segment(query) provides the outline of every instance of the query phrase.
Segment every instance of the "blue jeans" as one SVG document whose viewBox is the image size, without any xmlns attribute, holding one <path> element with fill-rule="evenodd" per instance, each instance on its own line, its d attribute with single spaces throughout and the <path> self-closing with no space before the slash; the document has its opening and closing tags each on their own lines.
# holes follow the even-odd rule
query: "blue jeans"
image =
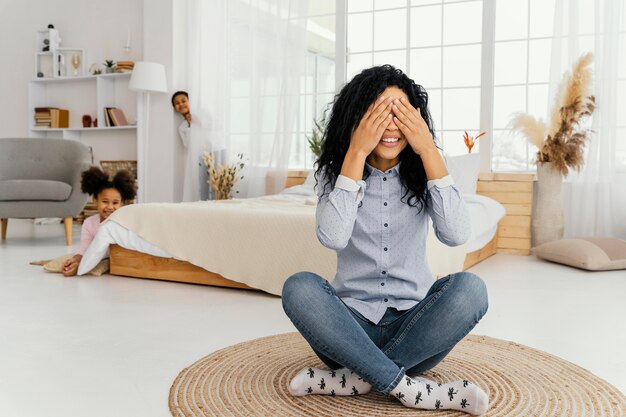
<svg viewBox="0 0 626 417">
<path fill-rule="evenodd" d="M 283 286 L 282 299 L 284 311 L 321 360 L 332 369 L 346 367 L 362 377 L 381 393 L 388 394 L 399 382 L 405 374 L 413 375 L 433 368 L 448 354 L 457 343 L 472 330 L 488 309 L 487 293 L 484 282 L 476 275 L 466 272 L 455 273 L 435 281 L 424 299 L 411 309 L 404 311 L 388 308 L 380 323 L 374 324 L 346 305 L 337 295 L 330 283 L 314 273 L 300 272 L 290 277 Z"/>
</svg>

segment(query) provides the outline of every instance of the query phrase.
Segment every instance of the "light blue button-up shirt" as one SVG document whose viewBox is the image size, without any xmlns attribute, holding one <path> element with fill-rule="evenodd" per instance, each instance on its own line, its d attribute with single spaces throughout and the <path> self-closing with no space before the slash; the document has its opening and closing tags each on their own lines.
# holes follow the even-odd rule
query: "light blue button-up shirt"
<svg viewBox="0 0 626 417">
<path fill-rule="evenodd" d="M 418 213 L 418 209 L 401 201 L 404 191 L 401 185 L 398 165 L 384 172 L 366 164 L 369 176 L 358 183 L 340 175 L 331 191 L 329 186 L 324 190 L 325 179 L 321 178 L 316 188 L 319 199 L 316 211 L 316 225 L 317 237 L 323 245 L 337 252 L 337 271 L 332 284 L 340 298 L 347 304 L 373 323 L 378 323 L 389 306 L 403 311 L 409 309 L 425 297 L 434 280 L 426 261 L 426 237 L 428 229 L 428 215 L 432 220 L 435 233 L 440 241 L 450 246 L 455 246 L 466 242 L 471 234 L 469 212 L 451 176 L 436 180 L 428 181 L 428 208 Z"/>
</svg>

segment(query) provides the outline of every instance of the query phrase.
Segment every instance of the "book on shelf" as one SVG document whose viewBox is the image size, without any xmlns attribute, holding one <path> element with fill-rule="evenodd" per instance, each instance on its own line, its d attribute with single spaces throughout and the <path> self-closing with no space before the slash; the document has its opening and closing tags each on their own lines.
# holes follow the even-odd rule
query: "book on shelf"
<svg viewBox="0 0 626 417">
<path fill-rule="evenodd" d="M 40 128 L 69 128 L 69 110 L 52 107 L 36 107 L 34 116 L 35 122 L 35 127 Z"/>
<path fill-rule="evenodd" d="M 105 110 L 105 120 L 108 126 L 128 126 L 128 122 L 124 113 L 121 109 L 113 107 L 106 107 Z"/>
<path fill-rule="evenodd" d="M 51 119 L 51 128 L 69 128 L 69 111 L 64 109 L 50 109 Z"/>
</svg>

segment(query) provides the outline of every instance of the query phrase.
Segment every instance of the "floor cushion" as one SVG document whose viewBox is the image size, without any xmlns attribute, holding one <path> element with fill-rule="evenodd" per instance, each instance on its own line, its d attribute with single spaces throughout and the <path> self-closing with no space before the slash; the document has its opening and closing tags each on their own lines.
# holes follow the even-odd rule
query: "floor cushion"
<svg viewBox="0 0 626 417">
<path fill-rule="evenodd" d="M 580 238 L 564 239 L 545 243 L 535 248 L 535 253 L 538 258 L 579 268 L 594 271 L 626 269 L 626 241 L 621 239 L 601 237 L 588 237 Z"/>
</svg>

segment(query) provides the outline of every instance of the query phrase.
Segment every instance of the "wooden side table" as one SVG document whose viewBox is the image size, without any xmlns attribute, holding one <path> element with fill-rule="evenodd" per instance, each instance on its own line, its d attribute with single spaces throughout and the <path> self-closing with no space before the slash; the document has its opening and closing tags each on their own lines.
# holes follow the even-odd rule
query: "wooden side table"
<svg viewBox="0 0 626 417">
<path fill-rule="evenodd" d="M 477 193 L 494 199 L 502 204 L 506 210 L 506 216 L 499 223 L 497 235 L 496 252 L 500 253 L 529 255 L 531 250 L 531 222 L 533 187 L 533 183 L 536 177 L 534 173 L 513 173 L 500 172 L 496 173 L 479 173 Z"/>
</svg>

